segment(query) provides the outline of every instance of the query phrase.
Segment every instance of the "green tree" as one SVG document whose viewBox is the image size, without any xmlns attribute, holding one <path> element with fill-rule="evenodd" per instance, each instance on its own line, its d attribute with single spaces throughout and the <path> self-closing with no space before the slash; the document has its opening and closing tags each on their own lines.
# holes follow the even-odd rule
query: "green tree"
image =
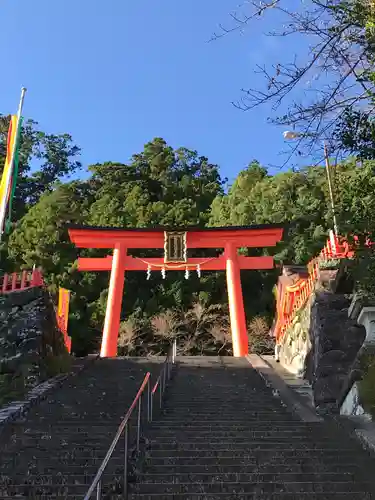
<svg viewBox="0 0 375 500">
<path fill-rule="evenodd" d="M 65 273 L 69 271 L 76 258 L 76 252 L 68 237 L 67 225 L 73 223 L 83 223 L 89 202 L 89 193 L 86 185 L 77 182 L 66 184 L 61 184 L 53 190 L 42 195 L 38 203 L 31 207 L 27 213 L 20 221 L 10 236 L 8 246 L 9 258 L 23 267 L 29 269 L 36 265 L 41 267 L 50 283 L 61 280 Z"/>
<path fill-rule="evenodd" d="M 90 169 L 92 176 L 86 181 L 60 185 L 43 195 L 19 222 L 9 241 L 9 255 L 15 267 L 20 266 L 29 267 L 34 264 L 42 267 L 53 290 L 60 284 L 72 290 L 71 328 L 73 337 L 81 345 L 92 345 L 89 333 L 83 338 L 82 331 L 91 331 L 95 336 L 101 331 L 104 317 L 108 283 L 108 273 L 78 273 L 75 264 L 77 252 L 70 243 L 67 234 L 67 223 L 80 223 L 88 225 L 117 227 L 182 226 L 204 226 L 209 220 L 211 203 L 216 196 L 223 193 L 223 184 L 217 166 L 209 163 L 208 159 L 184 148 L 174 150 L 159 138 L 147 144 L 142 152 L 133 156 L 129 164 L 114 163 L 110 162 L 94 165 Z M 150 281 L 142 273 L 127 273 L 122 318 L 127 318 L 131 310 L 135 316 L 142 316 L 145 310 L 149 316 L 170 308 L 186 309 L 193 300 L 197 300 L 200 293 L 206 292 L 209 301 L 213 286 L 208 275 L 200 282 L 194 274 L 188 282 L 181 273 L 167 273 L 167 280 L 162 280 L 161 275 L 154 273 Z M 105 255 L 106 251 L 87 250 L 80 255 Z M 132 253 L 144 257 L 155 255 L 155 250 Z"/>
<path fill-rule="evenodd" d="M 374 300 L 375 296 L 375 262 L 374 247 L 366 244 L 368 240 L 375 242 L 375 225 L 374 221 L 375 205 L 374 191 L 375 187 L 375 160 L 370 161 L 364 161 L 361 167 L 356 167 L 354 161 L 341 165 L 336 174 L 336 179 L 338 188 L 337 201 L 339 220 L 340 234 L 345 235 L 347 239 L 356 249 L 354 263 L 352 270 L 356 288 L 360 292 Z M 356 236 L 357 241 L 353 241 Z"/>
<path fill-rule="evenodd" d="M 211 225 L 244 225 L 278 223 L 292 223 L 287 239 L 278 247 L 277 259 L 283 262 L 300 264 L 305 263 L 310 259 L 312 254 L 320 248 L 328 228 L 330 214 L 327 208 L 328 204 L 328 195 L 325 171 L 320 167 L 308 168 L 298 172 L 283 172 L 274 176 L 268 175 L 265 169 L 261 167 L 256 162 L 239 174 L 226 197 L 217 197 L 213 203 L 211 221 Z"/>
</svg>

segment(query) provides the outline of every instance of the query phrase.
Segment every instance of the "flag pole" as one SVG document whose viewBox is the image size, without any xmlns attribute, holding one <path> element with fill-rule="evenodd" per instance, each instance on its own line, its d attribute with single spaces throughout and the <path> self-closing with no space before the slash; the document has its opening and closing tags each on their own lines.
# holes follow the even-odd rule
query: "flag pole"
<svg viewBox="0 0 375 500">
<path fill-rule="evenodd" d="M 13 171 L 14 161 L 17 146 L 18 138 L 18 129 L 20 122 L 26 90 L 23 86 L 21 90 L 21 95 L 18 108 L 17 117 L 17 128 L 14 142 L 13 143 L 9 165 L 9 170 L 8 175 L 6 181 L 6 187 L 4 195 L 2 200 L 0 200 L 0 243 L 5 231 L 5 223 L 7 208 L 8 197 L 8 193 L 10 188 Z"/>
</svg>

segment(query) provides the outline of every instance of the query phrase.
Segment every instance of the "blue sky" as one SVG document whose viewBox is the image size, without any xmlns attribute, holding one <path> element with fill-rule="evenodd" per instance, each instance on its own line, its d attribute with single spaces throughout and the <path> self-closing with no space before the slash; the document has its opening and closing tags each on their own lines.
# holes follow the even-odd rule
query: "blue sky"
<svg viewBox="0 0 375 500">
<path fill-rule="evenodd" d="M 82 150 L 83 165 L 108 160 L 125 162 L 155 136 L 162 137 L 173 147 L 183 146 L 194 149 L 220 165 L 222 174 L 231 179 L 254 158 L 265 164 L 281 164 L 283 160 L 278 153 L 286 147 L 281 135 L 284 129 L 266 123 L 271 110 L 264 108 L 242 113 L 230 103 L 241 96 L 240 88 L 261 85 L 261 78 L 253 72 L 255 65 L 277 62 L 281 51 L 294 53 L 295 47 L 289 42 L 262 36 L 262 32 L 272 28 L 268 20 L 257 22 L 244 34 L 233 34 L 212 43 L 206 43 L 219 23 L 230 25 L 229 13 L 238 6 L 238 0 L 56 0 L 2 0 L 1 5 L 2 29 L 0 33 L 3 75 L 0 81 L 1 114 L 15 113 L 21 85 L 28 87 L 23 115 L 39 122 L 41 129 L 51 133 L 69 132 Z"/>
</svg>

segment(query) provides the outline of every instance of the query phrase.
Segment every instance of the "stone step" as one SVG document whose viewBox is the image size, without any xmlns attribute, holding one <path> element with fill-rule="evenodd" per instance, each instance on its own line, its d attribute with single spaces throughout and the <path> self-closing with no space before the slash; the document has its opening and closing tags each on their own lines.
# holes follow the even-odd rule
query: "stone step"
<svg viewBox="0 0 375 500">
<path fill-rule="evenodd" d="M 270 481 L 274 482 L 297 483 L 308 483 L 315 482 L 319 483 L 330 482 L 342 482 L 347 481 L 352 482 L 357 478 L 356 474 L 348 472 L 332 473 L 325 472 L 316 474 L 312 473 L 266 473 L 222 472 L 214 475 L 204 473 L 184 474 L 163 474 L 149 473 L 137 475 L 137 483 L 175 483 L 180 484 L 197 483 L 201 484 L 206 483 L 214 484 L 224 482 L 262 483 Z M 70 484 L 75 486 L 84 485 L 90 485 L 94 479 L 95 474 L 88 473 L 74 474 L 56 471 L 54 475 L 48 474 L 27 474 L 23 475 L 19 474 L 6 477 L 2 476 L 0 482 L 0 489 L 10 486 L 54 486 Z M 116 477 L 116 473 L 108 473 L 103 475 L 103 484 L 110 484 L 113 482 L 121 482 L 123 469 L 119 469 Z"/>
<path fill-rule="evenodd" d="M 78 425 L 86 424 L 88 417 L 89 417 L 98 425 L 104 424 L 111 417 L 111 421 L 120 424 L 126 413 L 111 414 L 111 412 L 108 412 L 108 415 L 99 416 L 95 419 L 93 419 L 92 415 L 83 414 L 75 415 L 70 414 L 65 417 L 61 415 L 51 415 L 47 417 L 41 417 L 37 419 L 40 424 L 42 422 L 46 424 L 46 426 L 52 426 L 55 421 L 60 425 L 64 425 L 65 421 L 74 421 Z M 135 421 L 135 414 L 133 418 Z"/>
<path fill-rule="evenodd" d="M 84 432 L 92 434 L 98 432 L 116 432 L 118 428 L 117 423 L 103 421 L 87 423 L 86 421 L 82 424 L 78 424 L 75 422 L 71 422 L 67 421 L 62 424 L 54 423 L 50 425 L 42 424 L 28 426 L 27 423 L 19 423 L 12 426 L 15 433 L 18 432 L 28 434 L 32 433 L 37 434 L 43 434 L 50 431 L 53 431 L 57 433 Z"/>
<path fill-rule="evenodd" d="M 281 407 L 269 405 L 249 406 L 239 408 L 232 405 L 228 406 L 214 405 L 198 405 L 195 407 L 190 408 L 189 406 L 181 405 L 181 406 L 170 403 L 169 406 L 165 405 L 162 412 L 164 414 L 174 413 L 183 415 L 187 412 L 194 414 L 198 414 L 203 413 L 211 415 L 214 419 L 218 414 L 218 412 L 228 414 L 234 417 L 239 417 L 244 414 L 261 414 L 265 417 L 276 413 L 287 419 L 293 414 L 290 410 L 285 407 Z"/>
<path fill-rule="evenodd" d="M 321 450 L 334 450 L 338 453 L 355 451 L 357 448 L 345 442 L 345 446 L 340 446 L 340 443 L 330 442 L 319 443 L 309 442 L 290 442 L 289 440 L 283 441 L 274 438 L 266 439 L 261 439 L 257 441 L 246 441 L 242 438 L 216 439 L 210 436 L 209 441 L 205 440 L 200 441 L 181 441 L 171 442 L 169 439 L 167 442 L 154 440 L 148 443 L 152 450 L 191 450 L 212 449 L 216 450 L 217 448 L 224 449 L 248 450 L 250 452 L 257 450 L 279 450 L 283 451 L 292 450 L 298 451 L 302 450 L 306 451 Z"/>
<path fill-rule="evenodd" d="M 85 471 L 89 469 L 96 471 L 99 467 L 104 459 L 105 453 L 101 453 L 101 455 L 96 457 L 90 456 L 76 457 L 65 460 L 54 457 L 49 460 L 47 456 L 40 457 L 36 457 L 29 461 L 25 461 L 20 457 L 15 457 L 7 462 L 1 463 L 0 470 L 4 475 L 11 475 L 22 469 L 22 465 L 26 466 L 26 470 L 33 472 L 41 472 L 56 471 L 60 472 L 63 470 Z M 121 454 L 113 455 L 109 464 L 108 463 L 108 468 L 112 470 L 123 466 L 124 462 L 124 457 L 122 453 Z M 16 466 L 18 470 L 14 470 Z"/>
<path fill-rule="evenodd" d="M 68 428 L 72 427 L 78 429 L 82 427 L 90 428 L 95 427 L 101 428 L 106 427 L 117 430 L 118 426 L 117 419 L 125 417 L 125 411 L 120 417 L 112 418 L 110 420 L 103 415 L 95 419 L 91 414 L 82 422 L 72 419 L 67 418 L 63 420 L 55 419 L 57 420 L 50 423 L 42 422 L 38 419 L 35 427 L 33 422 L 27 421 L 19 424 L 19 429 L 22 431 L 23 428 L 27 429 L 36 428 L 48 429 L 52 428 L 55 429 L 64 428 Z M 29 425 L 31 422 L 32 426 Z"/>
<path fill-rule="evenodd" d="M 314 441 L 314 443 L 321 442 L 325 442 L 330 438 L 329 434 L 320 434 L 317 432 L 308 433 L 304 431 L 300 433 L 289 431 L 282 433 L 278 431 L 268 430 L 250 430 L 252 429 L 241 430 L 228 428 L 227 430 L 223 430 L 212 433 L 212 437 L 211 441 L 231 439 L 235 441 L 240 439 L 247 440 L 265 440 L 274 439 L 280 442 L 290 442 L 292 438 L 294 442 L 300 442 L 304 441 L 309 442 Z M 188 441 L 197 437 L 207 440 L 207 431 L 203 430 L 191 430 L 187 431 L 183 429 L 177 429 L 173 430 L 165 428 L 166 429 L 152 429 L 147 432 L 148 437 L 153 441 L 160 441 L 177 440 Z M 88 439 L 95 439 L 95 437 L 90 438 Z"/>
<path fill-rule="evenodd" d="M 187 414 L 200 416 L 200 414 L 209 415 L 213 417 L 217 416 L 218 412 L 228 414 L 235 418 L 239 413 L 246 413 L 246 415 L 260 415 L 264 417 L 275 414 L 280 415 L 288 415 L 289 411 L 275 407 L 273 407 L 268 409 L 263 407 L 255 408 L 249 408 L 237 411 L 232 405 L 227 407 L 223 406 L 208 406 L 202 405 L 196 408 L 182 407 L 175 407 L 173 406 L 164 408 L 162 413 L 167 415 L 176 414 L 183 416 Z"/>
<path fill-rule="evenodd" d="M 48 429 L 44 431 L 37 431 L 34 429 L 31 431 L 25 431 L 24 434 L 19 434 L 12 438 L 13 442 L 23 438 L 38 440 L 50 439 L 51 435 L 53 437 L 62 439 L 78 437 L 86 440 L 99 438 L 106 439 L 113 437 L 116 433 L 118 429 L 118 425 L 112 428 L 114 429 L 108 430 L 103 426 L 96 431 L 95 430 L 91 431 L 87 429 L 86 431 L 82 431 L 70 429 L 60 430 L 53 429 Z"/>
<path fill-rule="evenodd" d="M 219 499 L 232 500 L 373 500 L 371 493 L 358 492 L 322 493 L 306 493 L 302 492 L 296 493 L 268 493 L 264 495 L 257 493 L 232 493 L 222 492 L 194 494 L 188 493 L 171 494 L 167 493 L 163 493 L 162 500 L 215 500 Z M 160 493 L 142 494 L 131 493 L 128 500 L 161 500 Z M 115 500 L 115 497 L 111 497 L 111 500 Z M 47 500 L 45 499 L 37 499 L 40 500 Z"/>
<path fill-rule="evenodd" d="M 16 499 L 16 495 L 22 495 L 28 498 L 39 499 L 43 495 L 49 495 L 53 498 L 53 495 L 60 495 L 56 498 L 62 497 L 63 499 L 66 494 L 74 494 L 78 498 L 83 498 L 88 488 L 88 484 L 73 484 L 69 482 L 65 484 L 34 485 L 26 484 L 11 484 L 7 485 L 2 488 L 0 486 L 0 498 L 7 496 L 12 496 Z"/>
<path fill-rule="evenodd" d="M 258 450 L 251 448 L 236 449 L 220 448 L 202 448 L 198 449 L 154 449 L 148 451 L 148 456 L 154 460 L 159 458 L 174 460 L 177 462 L 181 459 L 185 462 L 187 457 L 196 460 L 210 458 L 215 458 L 216 460 L 230 457 L 233 460 L 238 461 L 243 460 L 246 464 L 246 460 L 262 460 L 273 458 L 284 461 L 296 460 L 317 459 L 323 460 L 328 459 L 333 463 L 340 463 L 345 459 L 350 458 L 352 463 L 364 457 L 362 454 L 357 457 L 353 450 L 347 450 L 339 448 L 326 449 L 324 448 L 311 450 L 306 448 L 296 449 L 271 448 Z"/>
<path fill-rule="evenodd" d="M 232 392 L 224 390 L 219 387 L 207 390 L 202 390 L 201 388 L 197 387 L 193 389 L 185 390 L 177 385 L 178 389 L 178 393 L 174 391 L 174 384 L 179 382 L 172 381 L 169 388 L 168 393 L 170 400 L 183 403 L 198 402 L 204 402 L 205 399 L 209 402 L 217 402 L 220 404 L 225 404 L 229 401 L 237 404 L 245 401 L 248 404 L 271 404 L 274 402 L 281 402 L 277 392 L 272 391 L 265 393 L 259 388 L 254 392 L 248 390 L 238 391 L 237 395 Z"/>
<path fill-rule="evenodd" d="M 361 472 L 363 468 L 363 464 L 348 460 L 348 463 L 332 464 L 323 464 L 318 461 L 307 462 L 307 461 L 294 462 L 286 464 L 280 464 L 276 459 L 274 464 L 269 461 L 263 464 L 257 461 L 249 461 L 245 463 L 228 458 L 219 460 L 206 458 L 197 462 L 193 459 L 189 459 L 190 465 L 182 462 L 173 464 L 158 463 L 155 459 L 151 462 L 147 462 L 147 474 L 157 474 L 164 475 L 173 474 L 177 475 L 188 474 L 202 474 L 204 473 L 213 475 L 225 473 L 230 474 L 234 473 L 239 474 L 248 473 L 246 474 L 264 473 L 273 475 L 282 474 L 307 473 L 342 473 L 357 474 Z"/>
<path fill-rule="evenodd" d="M 168 391 L 169 399 L 176 402 L 188 404 L 192 403 L 197 404 L 203 403 L 206 401 L 210 403 L 227 404 L 232 403 L 237 404 L 241 403 L 252 404 L 265 404 L 280 403 L 280 398 L 276 397 L 276 393 L 262 394 L 259 390 L 255 393 L 249 393 L 249 391 L 243 391 L 239 394 L 235 394 L 232 392 L 226 392 L 221 390 L 220 395 L 216 395 L 209 391 L 204 392 L 198 389 L 189 392 L 183 391 L 174 394 L 173 385 L 171 387 Z"/>
<path fill-rule="evenodd" d="M 71 434 L 67 434 L 66 436 L 52 434 L 47 434 L 41 437 L 39 436 L 35 437 L 27 435 L 25 436 L 20 436 L 12 440 L 12 445 L 22 446 L 23 449 L 34 448 L 41 443 L 43 447 L 46 446 L 60 446 L 64 447 L 68 446 L 79 447 L 85 445 L 85 448 L 90 447 L 97 448 L 98 446 L 103 447 L 110 445 L 116 433 L 105 435 L 98 434 L 94 435 Z"/>
<path fill-rule="evenodd" d="M 45 458 L 47 464 L 49 460 L 48 458 L 53 454 L 55 459 L 61 463 L 75 463 L 75 460 L 92 459 L 99 459 L 104 457 L 109 447 L 109 443 L 108 446 L 104 446 L 95 448 L 88 447 L 80 450 L 75 450 L 73 446 L 68 446 L 61 450 L 56 447 L 45 448 L 41 450 L 36 448 L 34 452 L 31 450 L 23 453 L 19 460 L 13 463 L 19 464 L 32 463 L 36 461 L 41 461 Z M 14 460 L 16 460 L 14 452 L 5 451 L 2 455 L 0 461 L 0 470 L 7 466 Z M 115 456 L 120 457 L 124 452 L 124 446 L 116 447 Z M 134 451 L 135 443 L 132 443 L 129 447 L 131 451 Z"/>
<path fill-rule="evenodd" d="M 159 493 L 146 495 L 132 494 L 129 495 L 129 500 L 214 500 L 218 499 L 233 500 L 372 500 L 373 497 L 368 493 L 361 492 L 357 493 L 327 493 L 299 493 L 295 494 L 289 493 L 280 493 L 266 494 L 266 496 L 261 496 L 257 493 L 253 494 L 245 494 L 237 493 L 231 494 L 225 493 L 203 494 L 177 494 L 179 495 L 164 493 L 161 498 Z M 71 494 L 59 495 L 53 494 L 39 495 L 33 500 L 77 500 L 76 496 Z M 23 500 L 26 498 L 22 495 L 16 496 L 1 496 L 1 500 Z M 122 494 L 118 495 L 112 492 L 109 500 L 123 500 Z"/>
<path fill-rule="evenodd" d="M 279 482 L 286 483 L 310 483 L 343 482 L 347 481 L 352 482 L 357 478 L 356 474 L 351 472 L 338 472 L 334 473 L 328 472 L 311 473 L 301 472 L 286 473 L 274 471 L 273 473 L 261 472 L 228 472 L 224 470 L 215 474 L 210 474 L 205 472 L 188 474 L 188 473 L 147 473 L 137 475 L 137 484 L 154 483 L 175 483 L 182 484 L 195 483 L 199 484 L 204 483 L 208 483 L 212 484 L 225 482 L 238 483 L 236 482 L 247 483 L 249 482 L 254 483 Z"/>
<path fill-rule="evenodd" d="M 173 410 L 177 411 L 195 411 L 203 409 L 209 411 L 217 411 L 220 407 L 220 411 L 224 411 L 254 412 L 258 412 L 260 411 L 266 413 L 270 411 L 276 411 L 287 412 L 287 410 L 284 406 L 280 409 L 279 405 L 275 404 L 265 403 L 267 404 L 246 404 L 239 402 L 236 404 L 224 404 L 212 403 L 210 402 L 206 404 L 202 403 L 198 404 L 181 403 L 172 401 L 168 401 L 168 404 L 164 405 L 164 411 L 168 412 Z"/>
<path fill-rule="evenodd" d="M 132 485 L 132 492 L 144 494 L 153 494 L 158 493 L 161 495 L 168 493 L 178 494 L 183 493 L 193 493 L 197 494 L 208 493 L 226 493 L 231 494 L 236 492 L 244 494 L 253 493 L 261 494 L 282 493 L 324 493 L 370 492 L 373 487 L 373 483 L 352 482 L 348 481 L 322 482 L 272 482 L 265 483 L 251 482 L 236 482 L 227 482 L 211 483 L 207 482 L 197 483 L 144 483 L 140 484 L 136 483 Z"/>
<path fill-rule="evenodd" d="M 216 395 L 216 388 L 214 395 L 212 391 L 202 391 L 197 388 L 193 391 L 182 391 L 174 394 L 173 386 L 174 382 L 172 382 L 168 391 L 169 399 L 176 402 L 188 404 L 192 403 L 197 404 L 203 403 L 206 401 L 210 403 L 227 404 L 231 403 L 236 404 L 242 403 L 247 404 L 280 404 L 280 399 L 277 395 L 278 393 L 270 391 L 270 393 L 264 394 L 259 389 L 255 394 L 248 391 L 243 391 L 239 394 L 235 394 L 218 389 Z"/>
<path fill-rule="evenodd" d="M 83 469 L 80 474 L 67 474 L 65 471 L 61 472 L 56 471 L 53 475 L 48 473 L 44 474 L 43 473 L 19 474 L 0 478 L 0 489 L 10 486 L 14 487 L 21 486 L 29 486 L 33 487 L 40 486 L 60 486 L 68 484 L 70 485 L 77 486 L 86 485 L 87 487 L 91 485 L 95 477 L 97 470 L 94 474 L 88 473 Z M 112 473 L 103 473 L 103 484 L 111 484 L 115 479 L 115 475 Z M 123 468 L 120 472 L 120 476 L 123 470 Z"/>
<path fill-rule="evenodd" d="M 171 455 L 154 452 L 150 455 L 146 455 L 145 462 L 149 468 L 169 467 L 180 468 L 197 467 L 201 470 L 206 468 L 217 467 L 221 468 L 230 466 L 242 468 L 246 467 L 258 470 L 262 470 L 279 466 L 281 470 L 305 470 L 311 466 L 334 471 L 337 467 L 349 470 L 357 466 L 365 469 L 371 462 L 362 457 L 355 456 L 351 453 L 338 456 L 333 453 L 326 455 L 321 453 L 315 454 L 306 453 L 293 455 L 280 453 L 274 454 L 273 449 L 268 453 L 254 454 L 239 452 L 230 450 L 217 453 L 211 450 L 205 451 L 198 455 L 193 452 L 185 451 L 177 456 L 173 452 Z M 36 457 L 31 460 L 23 460 L 23 457 L 12 457 L 0 466 L 0 470 L 8 475 L 15 472 L 15 467 L 19 468 L 23 463 L 30 471 L 35 470 L 47 471 L 50 469 L 62 471 L 62 465 L 66 469 L 81 467 L 86 468 L 99 468 L 105 454 L 101 452 L 100 456 L 89 455 L 63 459 L 55 457 L 48 458 L 48 456 Z M 123 454 L 115 452 L 108 466 L 111 468 L 122 467 L 124 461 Z"/>
<path fill-rule="evenodd" d="M 43 440 L 39 442 L 37 447 L 35 447 L 35 443 L 29 443 L 22 446 L 23 453 L 30 452 L 35 453 L 39 452 L 48 453 L 52 450 L 50 449 L 55 447 L 57 452 L 66 453 L 70 452 L 81 453 L 88 450 L 93 451 L 103 450 L 103 446 L 102 443 L 91 444 L 75 443 L 74 442 L 68 443 L 64 446 L 60 443 L 56 441 Z M 13 453 L 13 450 L 4 449 L 1 454 L 2 457 L 7 454 L 9 455 Z M 122 448 L 122 444 L 120 440 L 118 445 L 121 450 Z M 108 445 L 109 447 L 110 441 Z"/>
<path fill-rule="evenodd" d="M 206 414 L 202 413 L 198 414 L 189 414 L 187 417 L 197 423 L 203 422 L 207 424 L 209 422 L 213 425 L 222 422 L 235 422 L 239 424 L 246 422 L 253 421 L 257 422 L 261 421 L 263 422 L 268 421 L 268 425 L 271 427 L 274 422 L 276 426 L 280 422 L 286 421 L 285 416 L 278 413 L 270 413 L 266 415 L 258 413 L 259 414 L 241 414 L 241 415 L 217 412 L 216 414 Z M 188 415 L 169 413 L 163 416 L 163 422 L 166 426 L 170 422 L 174 423 L 179 422 L 183 422 Z"/>
<path fill-rule="evenodd" d="M 175 430 L 176 429 L 195 429 L 206 430 L 210 433 L 218 429 L 241 429 L 272 430 L 282 432 L 293 432 L 294 430 L 302 432 L 309 432 L 309 428 L 301 424 L 301 422 L 296 422 L 289 420 L 279 421 L 271 424 L 262 420 L 256 421 L 240 420 L 242 421 L 223 420 L 205 421 L 197 421 L 183 420 L 171 422 L 166 420 L 164 417 L 152 424 L 152 428 L 165 429 Z"/>
</svg>

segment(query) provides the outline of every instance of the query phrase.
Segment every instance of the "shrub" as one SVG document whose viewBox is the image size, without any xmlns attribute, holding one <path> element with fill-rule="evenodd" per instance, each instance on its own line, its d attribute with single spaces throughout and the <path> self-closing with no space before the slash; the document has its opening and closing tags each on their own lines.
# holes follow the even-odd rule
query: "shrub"
<svg viewBox="0 0 375 500">
<path fill-rule="evenodd" d="M 269 326 L 268 322 L 265 318 L 260 316 L 256 316 L 249 322 L 248 329 L 249 351 L 260 355 L 273 354 L 274 350 L 275 343 L 274 339 L 270 336 L 269 331 Z"/>
<path fill-rule="evenodd" d="M 142 329 L 141 324 L 134 318 L 131 317 L 121 323 L 120 326 L 118 342 L 119 354 L 123 356 L 128 355 L 135 353 L 136 349 L 137 339 L 141 333 Z"/>
</svg>

